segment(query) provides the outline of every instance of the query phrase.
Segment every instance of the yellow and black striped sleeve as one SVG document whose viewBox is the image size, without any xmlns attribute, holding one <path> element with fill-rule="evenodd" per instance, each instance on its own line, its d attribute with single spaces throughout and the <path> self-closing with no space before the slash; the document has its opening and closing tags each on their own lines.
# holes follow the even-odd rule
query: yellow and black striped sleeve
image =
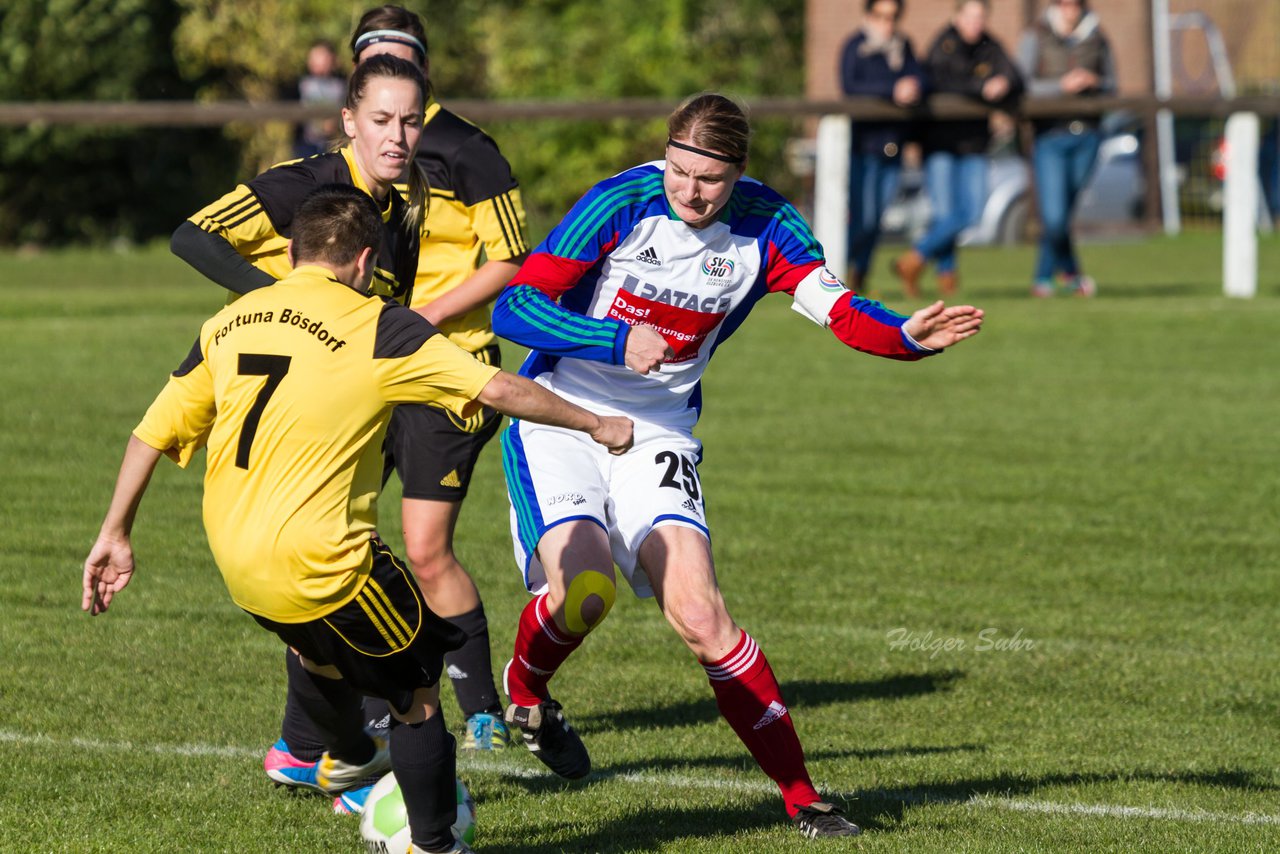
<svg viewBox="0 0 1280 854">
<path fill-rule="evenodd" d="M 287 244 L 287 223 L 276 222 L 249 185 L 239 185 L 236 189 L 195 214 L 189 220 L 205 232 L 221 236 L 231 244 L 242 257 L 263 267 L 260 261 L 281 258 L 285 266 L 280 269 L 268 269 L 277 279 L 283 277 L 289 270 L 286 254 Z"/>
<path fill-rule="evenodd" d="M 202 272 L 232 290 L 241 293 L 283 278 L 291 270 L 287 250 L 294 213 L 309 193 L 322 184 L 333 182 L 351 184 L 350 172 L 341 154 L 329 154 L 274 166 L 194 214 L 189 220 L 201 233 L 186 227 L 174 233 L 173 250 Z M 252 273 L 228 255 L 219 240 L 202 238 L 201 234 L 223 240 L 243 259 L 270 279 Z"/>
<path fill-rule="evenodd" d="M 204 275 L 232 291 L 242 294 L 270 284 L 287 274 L 290 268 L 287 256 L 288 238 L 281 233 L 248 185 L 242 185 L 199 211 L 175 231 L 170 243 L 172 251 Z"/>
<path fill-rule="evenodd" d="M 460 149 L 453 165 L 453 177 L 458 201 L 466 207 L 473 230 L 482 243 L 488 260 L 505 260 L 526 254 L 529 250 L 526 217 L 519 186 L 507 161 L 491 138 L 484 134 L 476 134 L 468 145 Z"/>
</svg>

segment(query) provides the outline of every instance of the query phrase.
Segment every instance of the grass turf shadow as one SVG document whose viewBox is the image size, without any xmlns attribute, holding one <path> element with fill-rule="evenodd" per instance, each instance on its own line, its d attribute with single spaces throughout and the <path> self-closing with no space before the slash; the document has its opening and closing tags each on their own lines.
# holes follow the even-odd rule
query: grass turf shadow
<svg viewBox="0 0 1280 854">
<path fill-rule="evenodd" d="M 729 808 L 697 807 L 659 807 L 644 810 L 633 817 L 609 822 L 606 826 L 583 831 L 562 820 L 530 832 L 530 840 L 507 845 L 486 839 L 483 850 L 488 854 L 549 854 L 568 851 L 607 854 L 653 850 L 682 838 L 695 837 L 701 842 L 721 837 L 726 840 L 738 834 L 758 829 L 786 828 L 788 822 L 775 797 L 757 797 L 742 797 L 742 805 Z M 531 840 L 553 836 L 570 836 L 569 840 L 553 842 L 535 842 Z M 805 842 L 797 833 L 795 839 L 797 846 Z"/>
<path fill-rule="evenodd" d="M 833 798 L 864 831 L 891 833 L 901 829 L 909 809 L 936 804 L 962 804 L 983 796 L 1005 798 L 1029 795 L 1047 787 L 1124 782 L 1162 782 L 1218 788 L 1273 791 L 1279 788 L 1245 771 L 1223 769 L 1212 772 L 1057 773 L 1032 777 L 997 775 L 945 783 L 861 791 Z M 513 846 L 486 842 L 485 851 L 536 854 L 565 851 L 618 852 L 649 850 L 691 835 L 705 841 L 720 835 L 726 839 L 746 831 L 784 826 L 775 793 L 743 791 L 736 795 L 741 804 L 730 808 L 719 807 L 653 808 L 635 816 L 611 822 L 606 827 L 581 831 L 565 821 L 533 830 L 530 837 L 543 838 L 570 835 L 573 842 L 520 843 Z M 681 760 L 647 763 L 625 763 L 598 769 L 582 786 L 603 785 L 612 779 L 646 771 L 701 766 L 741 767 L 745 772 L 754 770 L 754 763 L 743 757 L 688 762 Z M 507 781 L 537 794 L 550 795 L 570 784 L 551 775 Z M 929 752 L 977 748 L 961 746 L 954 748 L 921 748 Z"/>
<path fill-rule="evenodd" d="M 961 804 L 983 796 L 1002 798 L 1031 795 L 1046 787 L 1086 785 L 1104 783 L 1151 782 L 1246 790 L 1275 791 L 1277 787 L 1243 770 L 1221 769 L 1213 772 L 1194 771 L 1111 773 L 1060 773 L 1029 777 L 1005 774 L 938 784 L 870 790 L 851 793 L 852 797 L 844 806 L 851 819 L 867 830 L 893 831 L 902 823 L 909 808 L 934 804 Z"/>
<path fill-rule="evenodd" d="M 879 700 L 918 697 L 950 690 L 953 684 L 966 675 L 962 671 L 950 670 L 921 674 L 903 673 L 876 679 L 846 683 L 802 680 L 782 683 L 782 693 L 789 707 L 798 711 L 822 706 Z M 572 725 L 582 734 L 605 731 L 666 729 L 710 723 L 721 718 L 714 700 L 709 691 L 707 698 L 644 706 L 625 710 L 576 716 L 570 712 Z"/>
</svg>

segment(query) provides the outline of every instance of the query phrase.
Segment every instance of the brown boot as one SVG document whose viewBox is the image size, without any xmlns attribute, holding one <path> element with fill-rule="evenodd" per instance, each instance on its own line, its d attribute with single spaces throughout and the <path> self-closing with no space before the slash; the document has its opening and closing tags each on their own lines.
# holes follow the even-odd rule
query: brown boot
<svg viewBox="0 0 1280 854">
<path fill-rule="evenodd" d="M 958 290 L 958 274 L 953 271 L 948 272 L 941 272 L 937 274 L 937 282 L 940 295 L 947 297 L 955 295 Z"/>
<path fill-rule="evenodd" d="M 919 279 L 926 265 L 924 257 L 913 249 L 893 260 L 892 269 L 894 274 L 901 280 L 905 297 L 917 300 L 920 296 Z"/>
</svg>

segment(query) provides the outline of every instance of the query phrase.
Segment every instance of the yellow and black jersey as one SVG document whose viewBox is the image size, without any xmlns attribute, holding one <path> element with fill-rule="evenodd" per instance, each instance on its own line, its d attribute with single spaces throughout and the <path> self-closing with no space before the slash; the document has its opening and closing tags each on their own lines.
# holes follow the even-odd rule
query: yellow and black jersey
<svg viewBox="0 0 1280 854">
<path fill-rule="evenodd" d="M 389 300 L 367 298 L 336 280 L 326 268 L 303 265 L 272 286 L 253 290 L 204 323 L 194 348 L 149 409 L 133 435 L 184 465 L 207 442 L 204 521 L 211 549 L 234 601 L 250 613 L 291 624 L 321 617 L 356 597 L 369 573 L 382 469 L 382 442 L 393 405 L 406 402 L 430 403 L 466 418 L 480 407 L 475 398 L 499 369 L 484 365 L 449 341 L 419 315 Z"/>
<path fill-rule="evenodd" d="M 352 185 L 368 194 L 369 190 L 356 168 L 349 147 L 338 152 L 319 155 L 274 166 L 193 215 L 189 220 L 205 232 L 223 237 L 242 257 L 274 279 L 281 279 L 291 271 L 287 250 L 294 213 L 307 195 L 322 184 L 333 183 Z M 419 234 L 404 222 L 405 201 L 395 192 L 389 194 L 383 210 L 384 233 L 371 292 L 409 305 L 418 262 Z M 241 293 L 248 289 L 233 288 Z"/>
<path fill-rule="evenodd" d="M 418 309 L 464 282 L 479 267 L 482 251 L 486 260 L 506 260 L 527 253 L 526 220 L 519 187 L 509 165 L 491 136 L 434 101 L 429 102 L 415 159 L 424 166 L 430 182 L 430 206 L 423 223 L 421 250 L 411 305 Z M 452 341 L 472 353 L 494 342 L 488 305 L 443 323 L 441 329 Z"/>
</svg>

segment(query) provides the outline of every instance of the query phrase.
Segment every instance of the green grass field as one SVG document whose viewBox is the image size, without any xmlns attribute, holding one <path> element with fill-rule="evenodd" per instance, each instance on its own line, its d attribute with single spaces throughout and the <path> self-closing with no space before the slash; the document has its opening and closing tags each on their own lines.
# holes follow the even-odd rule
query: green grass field
<svg viewBox="0 0 1280 854">
<path fill-rule="evenodd" d="M 791 312 L 785 299 L 769 300 L 719 356 L 706 381 L 703 472 L 721 581 L 734 615 L 761 643 L 781 679 L 817 785 L 868 831 L 858 840 L 805 844 L 786 823 L 777 795 L 717 714 L 705 677 L 650 603 L 627 596 L 554 683 L 598 768 L 588 784 L 563 785 L 523 750 L 458 763 L 479 805 L 479 849 L 490 852 L 775 852 L 1280 851 L 1280 440 L 1280 238 L 1261 244 L 1262 295 L 1251 302 L 1221 298 L 1219 238 L 1192 236 L 1084 249 L 1102 296 L 1037 302 L 1024 296 L 1033 251 L 971 251 L 964 256 L 965 298 L 988 309 L 987 330 L 955 351 L 918 365 L 853 354 Z M 261 773 L 260 756 L 277 734 L 283 698 L 282 647 L 229 602 L 200 527 L 200 474 L 163 463 L 139 517 L 137 578 L 103 618 L 79 612 L 81 565 L 102 517 L 127 435 L 222 295 L 160 248 L 125 254 L 73 252 L 0 257 L 0 459 L 5 475 L 0 492 L 0 851 L 358 851 L 357 822 L 329 814 L 328 800 L 272 788 Z M 461 552 L 483 589 L 500 667 L 525 597 L 511 558 L 498 453 L 488 452 L 461 522 Z M 386 495 L 382 530 L 398 541 L 398 496 Z M 883 273 L 875 280 L 891 308 L 906 308 Z M 460 719 L 450 694 L 444 708 L 456 732 Z"/>
</svg>

